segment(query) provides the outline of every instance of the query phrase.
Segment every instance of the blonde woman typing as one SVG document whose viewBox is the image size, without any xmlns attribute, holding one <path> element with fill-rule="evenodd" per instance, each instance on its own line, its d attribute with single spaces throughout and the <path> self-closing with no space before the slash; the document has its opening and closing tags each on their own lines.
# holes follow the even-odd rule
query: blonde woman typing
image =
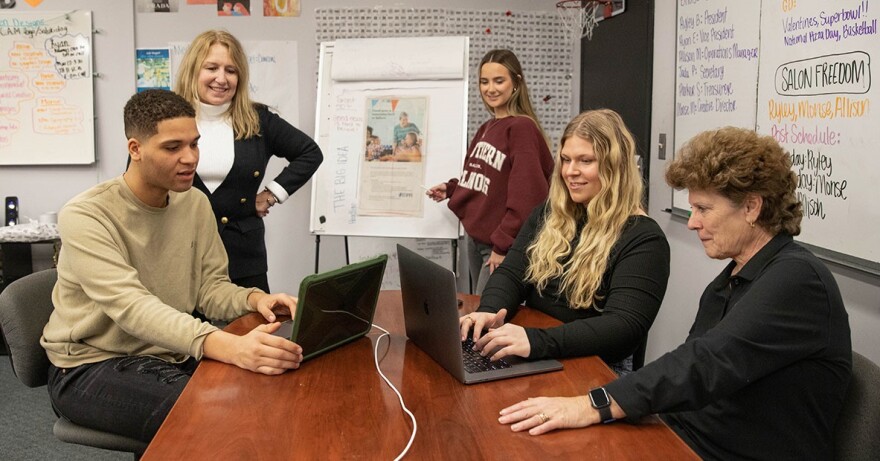
<svg viewBox="0 0 880 461">
<path fill-rule="evenodd" d="M 537 207 L 525 223 L 505 260 L 489 279 L 478 310 L 460 319 L 462 340 L 470 335 L 484 355 L 492 352 L 492 360 L 514 355 L 531 359 L 598 355 L 618 372 L 633 371 L 633 355 L 644 341 L 665 293 L 669 271 L 669 247 L 661 228 L 641 210 L 642 182 L 635 161 L 635 145 L 631 135 L 618 114 L 610 110 L 595 110 L 582 113 L 571 121 L 564 132 L 546 203 Z M 505 322 L 513 317 L 522 303 L 564 322 L 561 326 L 546 329 L 522 327 Z"/>
</svg>

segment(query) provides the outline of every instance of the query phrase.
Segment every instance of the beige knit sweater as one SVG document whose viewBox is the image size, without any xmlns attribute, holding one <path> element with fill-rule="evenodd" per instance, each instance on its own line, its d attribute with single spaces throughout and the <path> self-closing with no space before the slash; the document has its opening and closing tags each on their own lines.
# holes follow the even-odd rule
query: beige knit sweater
<svg viewBox="0 0 880 461">
<path fill-rule="evenodd" d="M 162 208 L 149 207 L 142 203 L 119 176 L 78 195 L 65 205 L 59 214 L 59 229 L 63 245 L 58 259 L 58 280 L 53 292 L 54 310 L 40 340 L 53 364 L 63 369 L 122 356 L 149 355 L 175 362 L 184 361 L 188 355 L 201 359 L 204 337 L 217 328 L 192 317 L 191 312 L 196 308 L 211 318 L 232 319 L 249 311 L 247 297 L 254 289 L 240 288 L 229 282 L 227 268 L 228 260 L 217 230 L 210 204 L 203 193 L 195 189 L 180 193 L 170 192 L 168 204 Z"/>
</svg>

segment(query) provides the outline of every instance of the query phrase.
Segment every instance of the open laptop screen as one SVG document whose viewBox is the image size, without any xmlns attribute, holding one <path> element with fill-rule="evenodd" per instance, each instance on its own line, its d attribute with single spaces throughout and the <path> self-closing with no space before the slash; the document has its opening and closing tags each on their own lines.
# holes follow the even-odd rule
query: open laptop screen
<svg viewBox="0 0 880 461">
<path fill-rule="evenodd" d="M 305 360 L 365 335 L 370 331 L 387 259 L 386 254 L 367 261 L 346 266 L 336 270 L 306 277 L 300 285 L 297 311 L 289 326 L 288 332 L 279 330 L 276 334 L 287 337 L 301 346 Z"/>
</svg>

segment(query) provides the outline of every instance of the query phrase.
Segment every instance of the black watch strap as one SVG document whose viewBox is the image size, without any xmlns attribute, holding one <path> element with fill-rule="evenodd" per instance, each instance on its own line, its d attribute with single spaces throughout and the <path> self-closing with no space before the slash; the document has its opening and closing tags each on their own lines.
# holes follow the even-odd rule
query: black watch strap
<svg viewBox="0 0 880 461">
<path fill-rule="evenodd" d="M 602 423 L 607 424 L 616 420 L 612 417 L 612 413 L 609 405 L 605 407 L 598 408 L 598 409 Z"/>
<path fill-rule="evenodd" d="M 601 422 L 606 424 L 615 421 L 612 415 L 611 408 L 611 400 L 606 390 L 602 387 L 593 389 L 589 392 L 589 396 L 592 407 L 598 410 Z"/>
</svg>

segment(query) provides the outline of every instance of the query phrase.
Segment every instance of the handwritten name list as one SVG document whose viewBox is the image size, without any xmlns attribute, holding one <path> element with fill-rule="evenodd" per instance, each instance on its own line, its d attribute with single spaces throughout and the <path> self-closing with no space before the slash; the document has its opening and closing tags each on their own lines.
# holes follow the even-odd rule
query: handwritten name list
<svg viewBox="0 0 880 461">
<path fill-rule="evenodd" d="M 733 5 L 705 0 L 681 0 L 679 6 L 677 48 L 676 110 L 676 117 L 698 116 L 736 112 L 743 98 L 754 97 L 755 86 L 754 81 L 741 85 L 737 80 L 741 62 L 749 63 L 748 68 L 756 67 L 759 55 L 757 39 L 735 18 L 748 13 Z"/>
</svg>

